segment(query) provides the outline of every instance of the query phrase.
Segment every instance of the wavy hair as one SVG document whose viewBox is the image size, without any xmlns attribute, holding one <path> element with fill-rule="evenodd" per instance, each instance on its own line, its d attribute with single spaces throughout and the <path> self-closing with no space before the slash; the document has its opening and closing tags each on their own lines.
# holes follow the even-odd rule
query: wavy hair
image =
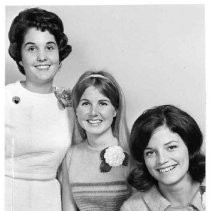
<svg viewBox="0 0 210 211">
<path fill-rule="evenodd" d="M 201 148 L 203 141 L 203 137 L 200 129 L 198 125 L 194 119 L 190 115 L 184 111 L 172 105 L 162 105 L 147 110 L 140 115 L 135 122 L 132 128 L 130 138 L 130 148 L 131 154 L 136 162 L 138 166 L 130 174 L 128 178 L 128 182 L 134 187 L 140 191 L 144 192 L 150 189 L 153 185 L 157 185 L 157 181 L 152 177 L 147 169 L 144 159 L 144 151 L 147 146 L 154 131 L 159 127 L 164 125 L 169 128 L 169 130 L 177 134 L 181 137 L 188 149 L 189 155 L 189 174 L 194 181 L 202 182 L 205 176 L 205 156 L 201 152 Z"/>
<path fill-rule="evenodd" d="M 44 31 L 48 31 L 54 36 L 58 46 L 59 52 L 59 58 L 60 62 L 64 60 L 70 53 L 72 51 L 72 47 L 68 44 L 68 39 L 65 33 L 64 34 L 64 29 L 62 21 L 55 13 L 47 11 L 43 9 L 37 8 L 32 8 L 21 11 L 16 17 L 15 17 L 11 25 L 8 36 L 9 36 L 10 45 L 8 51 L 9 51 L 9 55 L 16 61 L 18 68 L 19 69 L 21 73 L 25 75 L 25 71 L 22 65 L 18 64 L 22 60 L 21 55 L 21 47 L 24 40 L 24 37 L 27 32 L 29 28 L 33 28 L 34 27 L 39 30 Z"/>
</svg>

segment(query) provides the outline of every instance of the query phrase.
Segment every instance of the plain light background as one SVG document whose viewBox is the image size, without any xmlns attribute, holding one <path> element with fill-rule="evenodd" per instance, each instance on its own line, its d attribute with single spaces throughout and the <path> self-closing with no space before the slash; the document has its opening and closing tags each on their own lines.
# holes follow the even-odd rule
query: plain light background
<svg viewBox="0 0 210 211">
<path fill-rule="evenodd" d="M 174 5 L 132 5 L 122 6 L 118 5 L 102 6 L 41 6 L 41 8 L 49 10 L 56 13 L 63 21 L 65 32 L 69 38 L 69 42 L 72 46 L 72 53 L 63 61 L 62 68 L 55 79 L 55 85 L 72 88 L 78 78 L 84 71 L 92 68 L 101 69 L 105 69 L 114 75 L 121 86 L 124 92 L 127 104 L 127 117 L 129 129 L 137 117 L 146 109 L 157 105 L 166 104 L 173 104 L 186 111 L 193 116 L 198 123 L 205 136 L 206 104 L 205 79 L 205 36 L 204 5 L 200 4 Z M 18 70 L 16 64 L 8 54 L 8 48 L 9 44 L 7 34 L 13 18 L 23 9 L 33 7 L 31 6 L 6 6 L 6 31 L 5 39 L 6 46 L 5 53 L 6 57 L 5 64 L 6 68 L 5 75 L 5 83 L 8 84 L 24 78 Z"/>
</svg>

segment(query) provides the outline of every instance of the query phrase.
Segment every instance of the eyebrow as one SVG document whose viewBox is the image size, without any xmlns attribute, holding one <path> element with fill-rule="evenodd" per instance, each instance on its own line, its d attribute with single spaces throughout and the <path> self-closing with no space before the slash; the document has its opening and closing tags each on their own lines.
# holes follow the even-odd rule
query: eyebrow
<svg viewBox="0 0 210 211">
<path fill-rule="evenodd" d="M 110 100 L 108 99 L 100 99 L 99 102 L 110 102 Z M 79 100 L 81 101 L 79 102 L 84 101 L 91 101 L 89 99 L 84 98 Z"/>
<path fill-rule="evenodd" d="M 170 145 L 170 144 L 174 142 L 178 143 L 178 141 L 173 140 L 171 141 L 170 141 L 164 144 L 164 146 Z M 145 150 L 147 150 L 154 149 L 152 147 L 146 147 Z"/>
<path fill-rule="evenodd" d="M 178 143 L 178 141 L 173 140 L 169 142 L 163 145 L 165 145 L 165 146 L 170 144 L 174 142 Z"/>
<path fill-rule="evenodd" d="M 25 47 L 28 45 L 36 45 L 36 43 L 32 42 L 27 42 L 24 44 L 24 48 Z M 47 44 L 52 44 L 56 45 L 56 43 L 52 41 L 50 41 L 45 44 L 49 45 Z"/>
<path fill-rule="evenodd" d="M 110 100 L 108 99 L 103 99 L 99 100 L 99 102 L 104 101 L 102 102 L 106 101 L 104 102 L 110 102 Z"/>
</svg>

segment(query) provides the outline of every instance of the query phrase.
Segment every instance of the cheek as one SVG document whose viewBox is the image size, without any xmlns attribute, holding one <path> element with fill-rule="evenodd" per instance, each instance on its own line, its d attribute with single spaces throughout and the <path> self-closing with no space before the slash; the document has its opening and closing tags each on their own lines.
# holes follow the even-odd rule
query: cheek
<svg viewBox="0 0 210 211">
<path fill-rule="evenodd" d="M 186 168 L 189 168 L 189 156 L 188 151 L 183 151 L 181 159 L 181 163 L 182 162 L 185 167 L 186 165 Z"/>
<path fill-rule="evenodd" d="M 86 118 L 87 117 L 87 113 L 88 113 L 87 109 L 77 109 L 76 113 L 78 120 L 81 120 Z"/>
<path fill-rule="evenodd" d="M 49 57 L 51 60 L 52 61 L 55 63 L 59 64 L 60 63 L 59 60 L 59 53 L 57 52 L 58 53 L 50 54 Z"/>
<path fill-rule="evenodd" d="M 34 56 L 32 55 L 29 56 L 28 54 L 22 54 L 22 59 L 21 64 L 22 66 L 26 65 L 31 64 L 34 62 Z"/>
<path fill-rule="evenodd" d="M 147 168 L 149 171 L 153 168 L 155 164 L 153 163 L 155 163 L 154 159 L 150 158 L 151 159 L 145 159 L 145 164 Z"/>
<path fill-rule="evenodd" d="M 115 110 L 112 108 L 107 108 L 103 110 L 102 109 L 101 114 L 103 114 L 103 116 L 109 118 L 109 119 L 113 119 L 115 115 L 113 114 L 115 114 Z"/>
</svg>

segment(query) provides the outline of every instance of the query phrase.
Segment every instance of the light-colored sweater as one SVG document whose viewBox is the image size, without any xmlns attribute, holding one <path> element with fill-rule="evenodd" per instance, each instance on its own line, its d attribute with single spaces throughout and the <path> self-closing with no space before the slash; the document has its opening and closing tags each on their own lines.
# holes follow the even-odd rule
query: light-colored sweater
<svg viewBox="0 0 210 211">
<path fill-rule="evenodd" d="M 114 167 L 108 172 L 104 173 L 100 172 L 100 151 L 90 147 L 87 142 L 83 142 L 83 143 L 73 146 L 71 150 L 68 155 L 68 161 L 69 179 L 73 197 L 80 211 L 118 211 L 123 203 L 131 194 L 131 190 L 126 181 L 129 170 L 129 167 L 122 166 Z"/>
<path fill-rule="evenodd" d="M 131 196 L 128 200 L 124 202 L 123 206 L 121 207 L 120 211 L 160 211 L 177 210 L 181 211 L 185 210 L 200 211 L 205 211 L 205 186 L 201 185 L 199 190 L 196 193 L 192 200 L 186 208 L 174 209 L 170 209 L 171 205 L 171 203 L 165 198 L 162 195 L 154 185 L 149 191 L 143 192 L 137 192 Z"/>
</svg>

